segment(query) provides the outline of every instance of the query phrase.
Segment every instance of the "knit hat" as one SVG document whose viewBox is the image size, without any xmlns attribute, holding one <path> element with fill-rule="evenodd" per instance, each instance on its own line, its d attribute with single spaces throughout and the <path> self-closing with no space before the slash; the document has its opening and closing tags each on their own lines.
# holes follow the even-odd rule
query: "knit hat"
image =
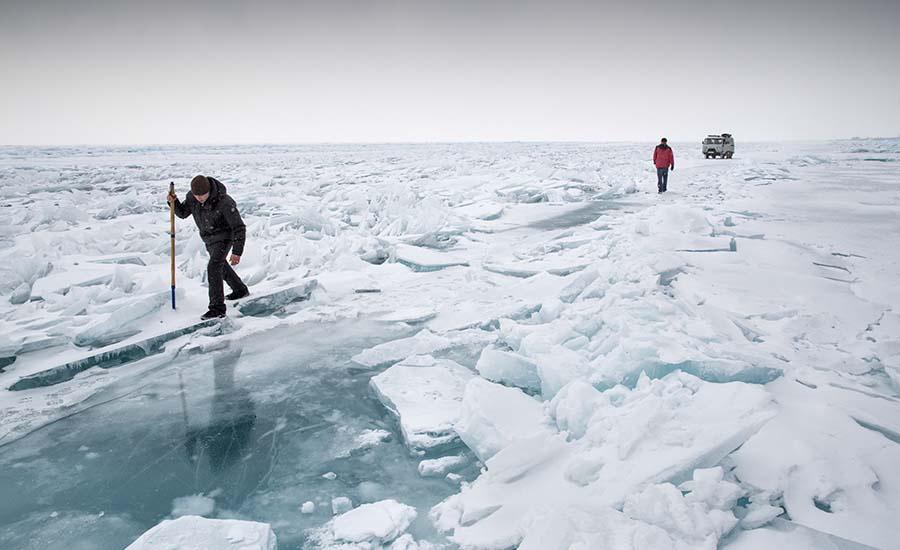
<svg viewBox="0 0 900 550">
<path fill-rule="evenodd" d="M 191 191 L 193 195 L 197 196 L 201 196 L 205 194 L 210 192 L 210 183 L 207 177 L 202 175 L 198 175 L 192 179 L 191 184 Z"/>
</svg>

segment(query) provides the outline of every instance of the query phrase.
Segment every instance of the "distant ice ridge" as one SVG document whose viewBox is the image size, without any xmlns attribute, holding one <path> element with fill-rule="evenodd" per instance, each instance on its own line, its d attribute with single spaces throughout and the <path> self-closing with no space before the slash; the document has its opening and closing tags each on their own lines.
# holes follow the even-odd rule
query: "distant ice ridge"
<svg viewBox="0 0 900 550">
<path fill-rule="evenodd" d="M 187 515 L 174 520 L 165 520 L 145 533 L 125 550 L 171 550 L 176 548 L 180 550 L 205 550 L 214 548 L 218 550 L 277 550 L 277 543 L 275 535 L 268 524 L 247 521 L 210 519 Z"/>
<path fill-rule="evenodd" d="M 486 470 L 476 481 L 431 510 L 434 523 L 461 547 L 477 549 L 509 548 L 566 549 L 577 542 L 597 549 L 618 537 L 635 538 L 629 535 L 654 526 L 646 535 L 679 548 L 716 547 L 716 541 L 738 523 L 730 511 L 742 491 L 722 479 L 721 469 L 706 473 L 695 469 L 713 466 L 757 432 L 775 414 L 770 395 L 760 386 L 742 383 L 708 383 L 686 373 L 675 372 L 654 381 L 643 374 L 633 390 L 619 385 L 601 393 L 582 381 L 569 382 L 545 408 L 533 400 L 532 412 L 518 411 L 530 398 L 520 392 L 479 379 L 470 381 L 462 407 L 472 411 L 457 424 L 462 439 L 485 460 Z M 661 506 L 672 508 L 674 517 L 692 517 L 687 524 L 672 525 L 662 516 L 651 514 Z M 678 483 L 694 478 L 682 487 L 695 495 L 683 498 L 678 490 L 653 484 Z M 613 509 L 624 504 L 625 517 Z M 494 385 L 497 390 L 485 394 Z"/>
</svg>

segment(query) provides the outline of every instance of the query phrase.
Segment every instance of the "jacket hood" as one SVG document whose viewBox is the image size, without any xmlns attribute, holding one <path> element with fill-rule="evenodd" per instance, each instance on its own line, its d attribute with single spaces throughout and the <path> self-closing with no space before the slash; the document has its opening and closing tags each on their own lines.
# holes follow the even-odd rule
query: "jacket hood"
<svg viewBox="0 0 900 550">
<path fill-rule="evenodd" d="M 225 195 L 227 191 L 225 185 L 218 180 L 212 177 L 206 177 L 210 183 L 210 195 L 209 200 L 213 201 L 218 200 L 221 196 Z"/>
<path fill-rule="evenodd" d="M 665 149 L 669 147 L 666 143 L 661 143 L 656 147 Z M 212 179 L 211 180 L 212 182 Z"/>
</svg>

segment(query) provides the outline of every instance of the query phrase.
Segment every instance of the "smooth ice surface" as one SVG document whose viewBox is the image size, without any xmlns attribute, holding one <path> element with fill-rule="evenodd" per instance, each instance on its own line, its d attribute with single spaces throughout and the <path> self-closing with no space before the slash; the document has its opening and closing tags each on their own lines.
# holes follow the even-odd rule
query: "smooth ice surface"
<svg viewBox="0 0 900 550">
<path fill-rule="evenodd" d="M 409 455 L 395 421 L 370 392 L 371 371 L 360 372 L 349 359 L 354 353 L 384 340 L 409 335 L 409 329 L 351 321 L 351 325 L 330 323 L 287 326 L 245 338 L 209 337 L 206 342 L 215 349 L 202 353 L 183 351 L 178 358 L 161 361 L 154 356 L 128 368 L 141 375 L 121 377 L 96 392 L 68 416 L 0 448 L 0 486 L 23 496 L 17 500 L 0 499 L 0 525 L 0 548 L 20 539 L 14 529 L 61 533 L 77 514 L 89 518 L 118 509 L 125 521 L 103 520 L 95 525 L 110 525 L 105 536 L 88 521 L 80 532 L 103 548 L 126 545 L 167 517 L 201 513 L 213 519 L 246 519 L 270 524 L 278 536 L 280 550 L 303 548 L 306 529 L 318 527 L 332 518 L 332 499 L 346 497 L 349 506 L 402 497 L 411 506 L 424 510 L 453 493 L 456 485 L 440 478 L 423 478 L 418 471 L 418 459 Z M 441 540 L 423 517 L 408 529 L 418 541 Z M 22 523 L 30 516 L 40 516 L 43 521 Z M 48 517 L 58 509 L 59 518 Z"/>
<path fill-rule="evenodd" d="M 263 523 L 235 520 L 223 520 L 211 519 L 195 516 L 186 516 L 173 520 L 166 520 L 148 531 L 125 549 L 128 550 L 278 550 L 276 537 L 269 525 Z"/>
<path fill-rule="evenodd" d="M 539 390 L 541 384 L 537 364 L 527 358 L 511 352 L 494 348 L 489 346 L 484 348 L 476 365 L 476 369 L 481 376 L 489 380 L 519 387 L 530 390 Z"/>
</svg>

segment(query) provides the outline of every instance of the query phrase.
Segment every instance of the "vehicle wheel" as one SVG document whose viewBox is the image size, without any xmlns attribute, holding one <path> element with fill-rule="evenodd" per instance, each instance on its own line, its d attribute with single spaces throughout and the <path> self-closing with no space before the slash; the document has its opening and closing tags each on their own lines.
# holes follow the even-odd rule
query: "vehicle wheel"
<svg viewBox="0 0 900 550">
<path fill-rule="evenodd" d="M 733 157 L 733 152 L 728 152 L 727 154 L 727 158 L 730 159 Z"/>
</svg>

